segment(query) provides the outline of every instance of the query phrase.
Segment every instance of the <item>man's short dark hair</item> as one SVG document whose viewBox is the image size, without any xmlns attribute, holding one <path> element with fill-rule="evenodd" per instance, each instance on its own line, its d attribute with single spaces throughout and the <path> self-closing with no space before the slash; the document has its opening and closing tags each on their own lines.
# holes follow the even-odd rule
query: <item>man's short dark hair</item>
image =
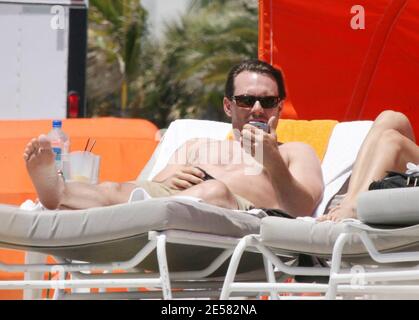
<svg viewBox="0 0 419 320">
<path fill-rule="evenodd" d="M 274 78 L 277 84 L 279 97 L 282 101 L 286 98 L 286 94 L 285 89 L 283 76 L 280 70 L 277 69 L 265 62 L 255 59 L 246 60 L 232 67 L 228 75 L 225 87 L 225 97 L 231 100 L 234 94 L 234 81 L 237 76 L 242 72 L 246 71 L 253 72 L 261 74 L 265 74 Z"/>
</svg>

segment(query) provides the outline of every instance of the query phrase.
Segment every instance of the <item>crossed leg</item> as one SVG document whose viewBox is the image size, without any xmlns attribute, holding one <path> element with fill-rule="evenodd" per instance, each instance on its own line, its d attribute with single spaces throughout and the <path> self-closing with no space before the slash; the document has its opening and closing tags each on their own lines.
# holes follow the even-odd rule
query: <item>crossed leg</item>
<svg viewBox="0 0 419 320">
<path fill-rule="evenodd" d="M 55 156 L 50 143 L 45 135 L 42 135 L 37 138 L 32 139 L 26 147 L 23 155 L 27 169 L 38 195 L 39 200 L 46 208 L 51 210 L 59 208 L 66 209 L 84 209 L 93 207 L 106 206 L 123 203 L 127 202 L 131 193 L 137 186 L 134 182 L 117 183 L 115 182 L 104 182 L 96 185 L 79 182 L 65 182 L 57 173 L 54 160 Z M 208 180 L 176 194 L 199 197 L 207 203 L 231 209 L 237 209 L 237 203 L 233 195 L 225 184 L 219 181 L 213 180 Z"/>
<path fill-rule="evenodd" d="M 351 178 L 350 179 L 347 193 L 340 205 L 332 209 L 325 215 L 319 218 L 318 221 L 330 220 L 335 221 L 339 221 L 346 218 L 357 218 L 356 207 L 357 197 L 359 193 L 367 190 L 371 182 L 381 179 L 386 175 L 386 171 L 394 171 L 405 172 L 407 162 L 419 163 L 419 148 L 416 144 L 414 134 L 410 123 L 406 116 L 400 113 L 391 111 L 384 111 L 377 117 L 362 146 L 356 159 Z"/>
</svg>

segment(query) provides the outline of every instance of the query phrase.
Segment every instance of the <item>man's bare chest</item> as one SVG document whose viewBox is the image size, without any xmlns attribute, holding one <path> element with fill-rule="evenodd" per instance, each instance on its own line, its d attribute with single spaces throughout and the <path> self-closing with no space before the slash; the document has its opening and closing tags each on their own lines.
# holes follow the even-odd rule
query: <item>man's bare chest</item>
<svg viewBox="0 0 419 320">
<path fill-rule="evenodd" d="M 191 165 L 200 165 L 221 166 L 225 168 L 225 170 L 235 170 L 245 165 L 252 165 L 257 161 L 242 148 L 240 143 L 236 141 L 222 141 L 208 140 L 208 142 L 203 142 L 188 150 L 187 162 Z"/>
</svg>

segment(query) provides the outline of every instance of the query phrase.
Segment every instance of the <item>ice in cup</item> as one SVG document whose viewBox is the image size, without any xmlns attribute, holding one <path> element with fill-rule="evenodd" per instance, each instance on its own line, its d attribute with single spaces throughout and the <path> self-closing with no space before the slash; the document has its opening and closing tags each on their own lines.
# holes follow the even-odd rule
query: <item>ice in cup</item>
<svg viewBox="0 0 419 320">
<path fill-rule="evenodd" d="M 95 184 L 98 183 L 99 170 L 100 164 L 100 156 L 94 154 L 88 151 L 77 151 L 69 153 L 69 157 L 70 166 L 69 171 L 69 180 L 72 181 L 83 182 Z"/>
</svg>

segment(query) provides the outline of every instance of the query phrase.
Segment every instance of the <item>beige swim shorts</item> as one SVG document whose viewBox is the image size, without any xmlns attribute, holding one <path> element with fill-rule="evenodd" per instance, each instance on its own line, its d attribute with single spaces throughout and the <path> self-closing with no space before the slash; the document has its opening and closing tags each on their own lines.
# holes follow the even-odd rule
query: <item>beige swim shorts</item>
<svg viewBox="0 0 419 320">
<path fill-rule="evenodd" d="M 149 181 L 137 181 L 136 183 L 137 187 L 142 188 L 153 198 L 162 197 L 167 197 L 178 194 L 181 191 L 172 189 L 162 183 Z M 251 209 L 255 207 L 251 202 L 244 198 L 238 195 L 233 194 L 236 200 L 238 205 L 238 209 L 246 211 Z"/>
</svg>

